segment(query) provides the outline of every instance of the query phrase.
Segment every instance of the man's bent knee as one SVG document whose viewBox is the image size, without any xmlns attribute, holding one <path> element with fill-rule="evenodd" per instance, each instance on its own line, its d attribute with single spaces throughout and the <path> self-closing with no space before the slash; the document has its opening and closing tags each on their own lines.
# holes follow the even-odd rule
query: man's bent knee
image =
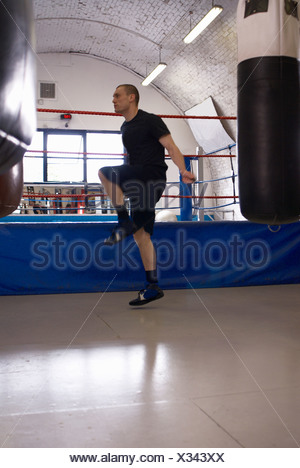
<svg viewBox="0 0 300 468">
<path fill-rule="evenodd" d="M 145 242 L 148 242 L 151 238 L 151 237 L 149 233 L 145 231 L 143 227 L 142 227 L 137 231 L 133 234 L 133 235 L 135 242 L 139 245 Z"/>
<path fill-rule="evenodd" d="M 104 177 L 106 179 L 105 175 L 105 171 L 104 169 L 106 168 L 102 168 L 98 170 L 98 175 L 101 181 Z"/>
</svg>

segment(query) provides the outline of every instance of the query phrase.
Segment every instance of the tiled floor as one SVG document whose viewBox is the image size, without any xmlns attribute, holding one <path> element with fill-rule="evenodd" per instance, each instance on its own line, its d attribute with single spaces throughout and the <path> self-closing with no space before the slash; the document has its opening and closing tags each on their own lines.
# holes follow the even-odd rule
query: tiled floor
<svg viewBox="0 0 300 468">
<path fill-rule="evenodd" d="M 279 286 L 167 291 L 163 299 L 143 308 L 131 309 L 127 303 L 135 294 L 125 293 L 0 297 L 0 446 L 5 447 L 222 447 L 300 447 L 300 284 Z"/>
</svg>

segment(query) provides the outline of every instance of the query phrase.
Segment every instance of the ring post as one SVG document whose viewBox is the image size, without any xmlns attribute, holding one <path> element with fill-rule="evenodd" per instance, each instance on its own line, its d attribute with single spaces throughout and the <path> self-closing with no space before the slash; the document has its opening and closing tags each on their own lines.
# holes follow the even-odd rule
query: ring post
<svg viewBox="0 0 300 468">
<path fill-rule="evenodd" d="M 183 221 L 192 221 L 192 198 L 180 198 L 180 209 L 181 215 L 180 220 Z M 192 193 L 192 184 L 186 184 L 182 182 L 182 177 L 180 174 L 180 195 L 182 196 L 186 196 L 191 197 Z M 191 158 L 187 157 L 185 157 L 186 164 L 186 168 L 189 172 L 191 169 Z"/>
</svg>

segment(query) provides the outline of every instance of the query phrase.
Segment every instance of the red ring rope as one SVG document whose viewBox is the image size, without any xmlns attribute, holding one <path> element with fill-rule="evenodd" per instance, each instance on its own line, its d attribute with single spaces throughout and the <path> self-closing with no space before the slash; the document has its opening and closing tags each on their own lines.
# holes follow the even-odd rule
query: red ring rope
<svg viewBox="0 0 300 468">
<path fill-rule="evenodd" d="M 122 117 L 122 114 L 107 112 L 85 111 L 75 110 L 52 109 L 47 109 L 37 108 L 37 112 L 53 113 L 68 114 L 92 115 L 99 116 L 111 116 Z M 186 119 L 206 119 L 229 120 L 236 120 L 237 118 L 233 116 L 232 117 L 228 116 L 200 116 L 178 115 L 174 115 L 156 114 L 160 117 L 163 118 Z"/>
<path fill-rule="evenodd" d="M 28 199 L 35 198 L 55 198 L 53 199 L 60 198 L 81 198 L 81 199 L 89 197 L 107 197 L 107 195 L 102 193 L 79 194 L 53 194 L 37 193 L 23 192 L 23 198 L 30 198 Z M 230 196 L 226 195 L 222 196 L 205 196 L 171 195 L 162 195 L 162 197 L 167 198 L 190 198 L 213 199 L 225 199 L 240 198 L 237 196 Z"/>
</svg>

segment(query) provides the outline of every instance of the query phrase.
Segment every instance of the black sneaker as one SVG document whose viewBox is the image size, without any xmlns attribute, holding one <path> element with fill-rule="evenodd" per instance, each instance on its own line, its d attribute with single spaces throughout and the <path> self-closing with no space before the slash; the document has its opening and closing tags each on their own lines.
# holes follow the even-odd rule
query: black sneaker
<svg viewBox="0 0 300 468">
<path fill-rule="evenodd" d="M 163 291 L 159 288 L 157 284 L 149 284 L 146 288 L 140 291 L 139 290 L 138 296 L 137 298 L 129 302 L 129 305 L 134 306 L 140 306 L 155 300 L 157 300 L 163 297 L 164 295 Z"/>
<path fill-rule="evenodd" d="M 127 220 L 122 222 L 117 224 L 117 225 L 113 230 L 111 234 L 108 238 L 104 240 L 104 244 L 107 245 L 111 246 L 121 241 L 130 235 L 134 233 L 135 229 L 134 222 L 130 219 Z"/>
</svg>

